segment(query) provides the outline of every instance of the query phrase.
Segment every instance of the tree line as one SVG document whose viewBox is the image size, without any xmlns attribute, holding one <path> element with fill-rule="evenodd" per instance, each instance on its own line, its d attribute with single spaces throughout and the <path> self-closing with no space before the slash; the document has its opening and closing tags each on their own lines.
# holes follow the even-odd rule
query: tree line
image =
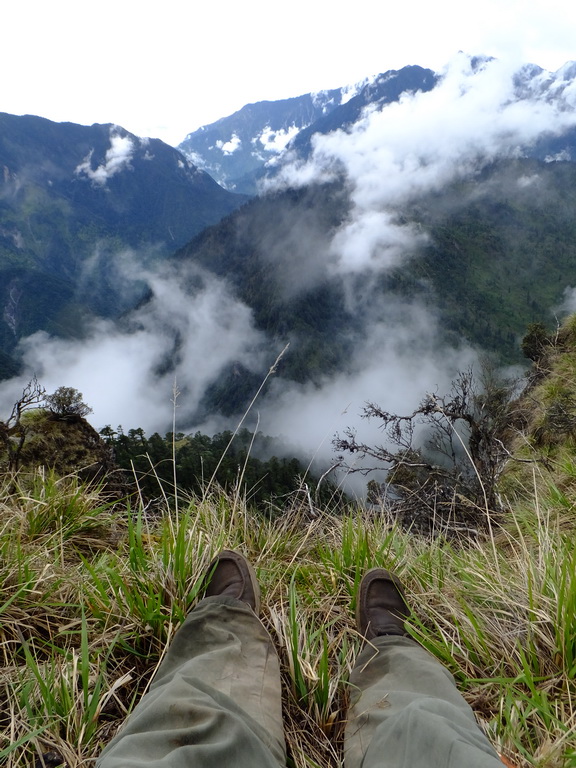
<svg viewBox="0 0 576 768">
<path fill-rule="evenodd" d="M 298 492 L 305 492 L 315 504 L 341 501 L 344 495 L 327 479 L 320 483 L 297 458 L 271 455 L 278 447 L 277 441 L 259 432 L 255 434 L 244 427 L 235 434 L 227 429 L 211 437 L 198 431 L 193 434 L 167 432 L 163 437 L 157 431 L 148 437 L 142 428 L 132 428 L 125 432 L 121 425 L 114 429 L 108 424 L 99 433 L 111 448 L 116 465 L 134 474 L 143 493 L 149 498 L 161 495 L 161 490 L 173 488 L 175 478 L 178 489 L 200 495 L 204 494 L 210 484 L 240 493 L 250 503 L 271 513 L 285 505 L 286 500 Z"/>
</svg>

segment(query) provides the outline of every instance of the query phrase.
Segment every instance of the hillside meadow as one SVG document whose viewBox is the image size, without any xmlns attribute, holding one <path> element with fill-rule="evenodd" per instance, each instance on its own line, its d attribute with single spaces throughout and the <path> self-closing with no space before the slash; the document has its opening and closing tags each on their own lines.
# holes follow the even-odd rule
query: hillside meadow
<svg viewBox="0 0 576 768">
<path fill-rule="evenodd" d="M 344 516 L 311 506 L 307 497 L 296 494 L 282 515 L 272 521 L 248 509 L 240 495 L 214 489 L 201 498 L 181 498 L 152 516 L 141 505 L 109 504 L 98 487 L 81 484 L 76 476 L 59 477 L 43 471 L 6 478 L 0 491 L 0 649 L 0 759 L 7 767 L 45 765 L 90 766 L 144 693 L 179 624 L 196 601 L 201 578 L 214 555 L 222 548 L 240 549 L 254 562 L 263 591 L 263 621 L 275 641 L 282 663 L 286 730 L 290 767 L 341 766 L 348 676 L 361 644 L 354 623 L 355 593 L 364 570 L 380 564 L 396 571 L 405 582 L 415 611 L 410 633 L 453 671 L 460 687 L 498 751 L 516 766 L 576 766 L 576 569 L 574 496 L 568 488 L 561 491 L 533 465 L 533 484 L 521 492 L 517 478 L 514 504 L 500 520 L 489 521 L 475 540 L 418 537 L 396 526 L 380 509 L 350 508 Z"/>
</svg>

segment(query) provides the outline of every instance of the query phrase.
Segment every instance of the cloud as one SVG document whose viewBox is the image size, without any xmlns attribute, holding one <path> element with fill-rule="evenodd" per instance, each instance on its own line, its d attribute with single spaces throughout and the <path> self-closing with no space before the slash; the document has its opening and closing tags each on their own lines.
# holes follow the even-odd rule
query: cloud
<svg viewBox="0 0 576 768">
<path fill-rule="evenodd" d="M 361 270 L 379 272 L 400 262 L 405 255 L 426 244 L 429 240 L 428 236 L 414 225 L 396 223 L 394 215 L 385 211 L 366 209 L 361 215 L 352 217 L 350 221 L 335 234 L 330 250 L 336 270 L 340 275 Z"/>
<path fill-rule="evenodd" d="M 57 339 L 40 332 L 20 343 L 26 372 L 22 378 L 0 383 L 0 400 L 6 407 L 16 400 L 26 380 L 33 372 L 50 393 L 60 386 L 71 386 L 82 392 L 84 401 L 94 409 L 89 421 L 98 429 L 107 424 L 128 428 L 143 427 L 147 433 L 168 431 L 172 422 L 174 381 L 178 389 L 176 420 L 180 428 L 213 432 L 236 426 L 239 417 L 227 420 L 215 413 L 204 425 L 193 420 L 207 387 L 218 379 L 225 367 L 237 362 L 254 371 L 267 370 L 278 350 L 254 327 L 251 311 L 231 294 L 225 283 L 192 266 L 163 264 L 161 271 L 139 267 L 144 258 L 129 252 L 118 255 L 116 280 L 125 282 L 127 291 L 137 278 L 148 286 L 152 296 L 147 303 L 123 317 L 121 321 L 101 320 L 94 322 L 85 340 Z M 286 455 L 299 455 L 319 473 L 335 460 L 332 442 L 335 433 L 355 424 L 363 440 L 369 443 L 382 442 L 378 425 L 361 420 L 359 416 L 364 401 L 374 401 L 392 412 L 410 412 L 427 391 L 446 391 L 455 373 L 476 361 L 475 352 L 466 346 L 440 350 L 437 314 L 429 309 L 388 296 L 384 303 L 362 306 L 365 328 L 345 372 L 302 385 L 287 381 L 277 374 L 271 378 L 265 395 L 261 396 L 247 425 L 282 439 Z M 346 480 L 347 487 L 361 493 L 365 483 L 364 479 Z"/>
<path fill-rule="evenodd" d="M 128 136 L 122 136 L 117 133 L 115 128 L 110 128 L 110 146 L 105 155 L 104 163 L 99 165 L 96 169 L 92 169 L 92 157 L 94 150 L 91 150 L 83 162 L 76 167 L 75 172 L 78 176 L 84 175 L 90 179 L 95 186 L 104 186 L 109 178 L 126 169 L 132 169 L 130 164 L 135 148 L 135 142 Z"/>
<path fill-rule="evenodd" d="M 555 315 L 564 316 L 576 313 L 576 287 L 568 286 L 564 290 L 563 301 L 551 311 Z"/>
<path fill-rule="evenodd" d="M 301 129 L 294 124 L 287 129 L 273 130 L 269 125 L 265 127 L 259 136 L 252 140 L 254 143 L 259 142 L 267 152 L 281 153 L 287 145 L 298 133 Z"/>
<path fill-rule="evenodd" d="M 138 269 L 133 257 L 124 254 L 118 261 L 124 265 L 124 279 L 129 286 L 136 278 L 147 283 L 152 297 L 144 306 L 129 313 L 120 323 L 107 320 L 94 321 L 87 338 L 80 340 L 52 338 L 42 331 L 21 341 L 21 350 L 26 371 L 23 377 L 0 384 L 0 401 L 7 404 L 22 387 L 22 382 L 34 372 L 49 392 L 63 385 L 79 389 L 94 412 L 90 420 L 98 429 L 106 424 L 142 427 L 147 431 L 165 431 L 171 422 L 173 385 L 175 380 L 181 393 L 178 399 L 178 417 L 182 423 L 195 412 L 206 389 L 230 363 L 238 361 L 249 369 L 260 367 L 262 336 L 254 327 L 250 310 L 232 296 L 224 283 L 197 269 L 161 267 L 163 272 Z"/>
<path fill-rule="evenodd" d="M 380 317 L 371 316 L 366 326 L 363 343 L 358 346 L 346 372 L 314 383 L 298 384 L 274 380 L 264 403 L 259 404 L 260 428 L 266 434 L 283 436 L 293 453 L 314 459 L 313 468 L 322 471 L 336 459 L 331 441 L 335 434 L 349 427 L 356 428 L 363 442 L 374 445 L 381 444 L 384 438 L 377 422 L 360 419 L 360 412 L 365 402 L 374 402 L 393 413 L 408 414 L 418 405 L 427 392 L 446 393 L 457 372 L 478 364 L 478 353 L 465 343 L 458 347 L 441 347 L 437 314 L 415 302 L 406 303 L 389 296 Z M 359 479 L 351 485 L 360 493 L 366 482 Z"/>
<path fill-rule="evenodd" d="M 520 72 L 507 62 L 491 60 L 478 65 L 461 53 L 450 63 L 437 86 L 431 92 L 405 93 L 398 101 L 381 109 L 367 108 L 362 118 L 348 130 L 338 130 L 326 135 L 316 134 L 313 138 L 313 153 L 306 163 L 287 155 L 285 164 L 270 186 L 299 186 L 328 180 L 343 174 L 349 185 L 352 207 L 349 216 L 332 241 L 330 267 L 333 273 L 342 273 L 385 270 L 417 250 L 426 240 L 425 234 L 400 221 L 399 215 L 409 203 L 438 191 L 455 180 L 472 176 L 485 164 L 497 158 L 517 157 L 543 134 L 559 134 L 576 125 L 576 89 L 573 68 L 563 68 L 554 74 L 528 68 Z"/>
<path fill-rule="evenodd" d="M 240 138 L 237 134 L 232 134 L 231 138 L 227 142 L 223 142 L 220 140 L 216 140 L 216 145 L 225 155 L 229 155 L 233 154 L 236 150 L 240 148 L 242 142 Z"/>
</svg>

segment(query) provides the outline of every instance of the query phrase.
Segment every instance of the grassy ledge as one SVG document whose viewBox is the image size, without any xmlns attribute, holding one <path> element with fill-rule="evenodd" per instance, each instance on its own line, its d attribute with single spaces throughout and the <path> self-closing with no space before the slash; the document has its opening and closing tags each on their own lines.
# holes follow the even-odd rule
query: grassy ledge
<svg viewBox="0 0 576 768">
<path fill-rule="evenodd" d="M 476 542 L 418 538 L 394 526 L 374 510 L 355 509 L 346 516 L 334 516 L 327 510 L 295 505 L 274 521 L 266 520 L 238 500 L 214 488 L 204 499 L 180 499 L 179 513 L 166 509 L 152 517 L 141 509 L 107 503 L 98 487 L 79 483 L 78 479 L 39 472 L 7 478 L 0 489 L 0 762 L 9 767 L 47 764 L 58 765 L 57 755 L 69 766 L 90 766 L 145 691 L 179 624 L 197 599 L 200 580 L 210 560 L 223 547 L 240 549 L 253 561 L 263 589 L 263 620 L 277 645 L 282 664 L 286 728 L 290 767 L 341 766 L 348 677 L 361 643 L 354 627 L 354 598 L 360 578 L 366 569 L 379 564 L 394 569 L 405 582 L 415 610 L 411 633 L 455 674 L 459 685 L 498 751 L 518 766 L 576 766 L 576 562 L 574 501 L 551 486 L 509 512 L 505 524 Z"/>
</svg>

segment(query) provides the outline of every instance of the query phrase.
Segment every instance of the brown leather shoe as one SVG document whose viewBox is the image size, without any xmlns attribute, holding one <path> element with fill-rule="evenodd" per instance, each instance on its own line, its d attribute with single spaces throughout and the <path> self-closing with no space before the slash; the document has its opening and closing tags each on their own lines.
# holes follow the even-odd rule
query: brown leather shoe
<svg viewBox="0 0 576 768">
<path fill-rule="evenodd" d="M 367 640 L 371 640 L 378 636 L 393 635 L 408 636 L 404 626 L 405 621 L 411 613 L 402 584 L 397 576 L 382 568 L 375 568 L 370 570 L 363 576 L 357 597 L 356 612 L 357 629 Z"/>
<path fill-rule="evenodd" d="M 260 610 L 260 589 L 254 569 L 245 557 L 239 553 L 231 550 L 222 550 L 210 565 L 206 577 L 209 581 L 208 586 L 205 592 L 205 597 L 218 596 L 227 596 L 235 598 L 248 604 L 257 615 Z"/>
</svg>

